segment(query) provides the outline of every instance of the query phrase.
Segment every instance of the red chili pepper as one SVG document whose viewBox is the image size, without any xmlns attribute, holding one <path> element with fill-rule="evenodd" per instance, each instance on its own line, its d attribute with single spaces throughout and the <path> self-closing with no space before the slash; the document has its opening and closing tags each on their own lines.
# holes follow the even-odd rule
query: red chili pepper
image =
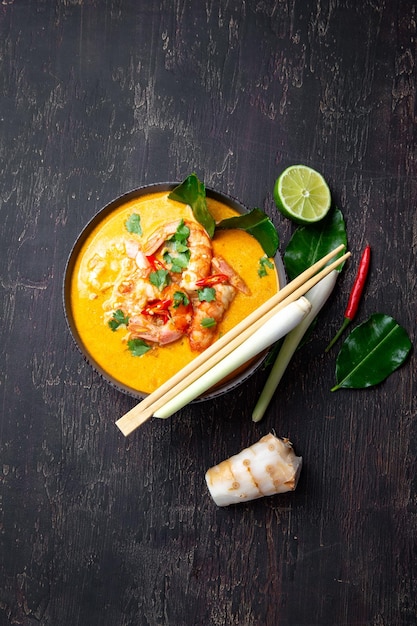
<svg viewBox="0 0 417 626">
<path fill-rule="evenodd" d="M 140 313 L 146 316 L 157 316 L 163 318 L 163 323 L 167 322 L 169 318 L 169 314 L 168 310 L 172 303 L 172 299 L 168 299 L 166 300 L 155 300 L 149 301 L 145 308 Z"/>
<path fill-rule="evenodd" d="M 215 285 L 213 284 L 225 283 L 229 281 L 229 277 L 225 274 L 214 274 L 212 275 L 207 277 L 203 279 L 196 281 L 196 285 L 199 287 L 205 287 Z"/>
<path fill-rule="evenodd" d="M 370 263 L 371 249 L 368 244 L 365 248 L 360 261 L 358 270 L 349 298 L 344 314 L 344 320 L 341 327 L 325 350 L 326 352 L 334 345 L 346 328 L 354 318 L 356 316 L 359 304 L 369 270 Z"/>
<path fill-rule="evenodd" d="M 152 268 L 153 271 L 156 271 L 160 269 L 166 269 L 163 263 L 156 258 L 155 255 L 147 255 L 146 258 L 150 264 Z"/>
</svg>

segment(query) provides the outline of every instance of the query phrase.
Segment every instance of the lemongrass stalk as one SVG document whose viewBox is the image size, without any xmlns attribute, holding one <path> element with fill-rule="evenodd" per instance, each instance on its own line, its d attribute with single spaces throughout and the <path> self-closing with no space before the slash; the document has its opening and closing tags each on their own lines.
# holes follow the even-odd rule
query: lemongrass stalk
<svg viewBox="0 0 417 626">
<path fill-rule="evenodd" d="M 289 363 L 301 341 L 309 327 L 331 294 L 335 285 L 339 271 L 333 270 L 312 288 L 307 292 L 305 297 L 309 300 L 312 306 L 309 313 L 285 338 L 264 387 L 252 413 L 252 421 L 259 422 L 262 418 L 284 374 Z"/>
<path fill-rule="evenodd" d="M 233 351 L 207 372 L 155 412 L 154 416 L 160 418 L 167 418 L 193 400 L 205 392 L 252 358 L 268 348 L 298 325 L 311 309 L 311 305 L 305 297 L 301 297 L 296 301 L 283 308 L 268 320 L 265 324 Z"/>
<path fill-rule="evenodd" d="M 209 493 L 218 507 L 256 499 L 262 497 L 295 490 L 297 485 L 302 465 L 302 458 L 295 455 L 291 442 L 287 439 L 281 439 L 269 433 L 256 443 L 217 465 L 207 470 L 205 477 Z"/>
</svg>

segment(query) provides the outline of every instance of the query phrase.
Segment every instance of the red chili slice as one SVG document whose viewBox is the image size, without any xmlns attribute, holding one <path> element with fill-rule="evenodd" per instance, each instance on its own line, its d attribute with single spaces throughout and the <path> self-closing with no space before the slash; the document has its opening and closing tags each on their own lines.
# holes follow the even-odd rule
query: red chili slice
<svg viewBox="0 0 417 626">
<path fill-rule="evenodd" d="M 156 271 L 162 269 L 167 269 L 161 261 L 157 259 L 155 255 L 147 255 L 146 258 L 151 266 L 153 271 Z"/>
<path fill-rule="evenodd" d="M 145 308 L 140 312 L 146 316 L 157 316 L 162 318 L 164 323 L 166 323 L 170 317 L 168 312 L 169 308 L 172 304 L 172 299 L 168 299 L 166 300 L 153 300 L 149 301 Z"/>
<path fill-rule="evenodd" d="M 225 274 L 214 274 L 212 275 L 207 277 L 203 279 L 196 281 L 196 285 L 199 287 L 205 287 L 210 286 L 221 283 L 225 283 L 229 281 L 229 277 Z"/>
</svg>

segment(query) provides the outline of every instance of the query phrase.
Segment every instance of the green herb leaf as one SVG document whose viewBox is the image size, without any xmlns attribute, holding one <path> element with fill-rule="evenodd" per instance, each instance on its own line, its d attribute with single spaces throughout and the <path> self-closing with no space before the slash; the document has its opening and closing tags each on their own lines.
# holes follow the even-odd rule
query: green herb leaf
<svg viewBox="0 0 417 626">
<path fill-rule="evenodd" d="M 173 308 L 177 308 L 181 305 L 187 306 L 190 302 L 189 299 L 185 293 L 180 291 L 176 291 L 173 296 Z"/>
<path fill-rule="evenodd" d="M 272 222 L 264 212 L 260 208 L 255 208 L 248 213 L 242 215 L 229 218 L 223 220 L 215 227 L 221 230 L 238 228 L 245 231 L 255 237 L 262 247 L 266 255 L 271 258 L 275 257 L 279 244 L 279 239 L 277 231 Z"/>
<path fill-rule="evenodd" d="M 176 256 L 172 256 L 169 252 L 165 252 L 163 256 L 165 264 L 171 266 L 171 271 L 175 273 L 180 273 L 188 266 L 190 257 L 190 253 L 188 249 L 184 252 L 182 252 Z"/>
<path fill-rule="evenodd" d="M 149 282 L 156 287 L 161 291 L 170 284 L 170 276 L 168 270 L 159 269 L 159 270 L 149 273 Z"/>
<path fill-rule="evenodd" d="M 187 245 L 187 241 L 190 233 L 190 229 L 186 225 L 182 219 L 175 233 L 166 242 L 167 249 L 163 256 L 165 264 L 170 265 L 171 267 L 171 271 L 175 273 L 180 273 L 188 266 L 191 253 Z"/>
<path fill-rule="evenodd" d="M 129 217 L 125 222 L 125 226 L 128 231 L 128 232 L 133 233 L 140 235 L 142 235 L 141 221 L 140 215 L 136 213 L 132 213 Z"/>
<path fill-rule="evenodd" d="M 189 251 L 189 249 L 187 245 L 183 243 L 183 240 L 169 240 L 167 243 L 167 247 L 171 252 L 184 253 L 188 251 Z"/>
<path fill-rule="evenodd" d="M 128 348 L 130 352 L 133 356 L 142 356 L 152 348 L 142 339 L 135 338 L 130 340 L 127 342 Z"/>
<path fill-rule="evenodd" d="M 365 388 L 378 384 L 388 377 L 391 373 L 401 366 L 410 352 L 412 345 L 406 331 L 390 316 L 378 313 L 373 315 L 365 322 L 354 329 L 343 343 L 336 362 L 336 378 L 337 384 L 333 387 L 332 391 L 342 388 Z"/>
<path fill-rule="evenodd" d="M 284 255 L 284 263 L 289 279 L 292 280 L 321 258 L 330 252 L 340 244 L 347 246 L 347 238 L 345 224 L 342 213 L 339 209 L 333 209 L 329 215 L 318 223 L 307 226 L 302 226 L 296 229 L 287 246 Z M 341 257 L 344 252 L 342 251 L 337 255 Z M 329 263 L 334 261 L 338 257 L 334 257 Z M 341 271 L 342 265 L 337 269 Z"/>
<path fill-rule="evenodd" d="M 177 228 L 175 233 L 169 239 L 170 242 L 177 242 L 179 247 L 181 243 L 185 245 L 190 234 L 190 228 L 185 224 L 184 220 L 181 220 Z"/>
<path fill-rule="evenodd" d="M 267 258 L 269 257 L 264 256 L 259 259 L 259 265 L 258 274 L 260 278 L 267 276 L 268 272 L 267 273 L 267 268 L 271 269 L 275 268 L 272 262 Z"/>
<path fill-rule="evenodd" d="M 123 325 L 127 326 L 127 325 L 129 321 L 129 317 L 124 315 L 124 313 L 121 309 L 117 309 L 117 310 L 113 312 L 112 318 L 108 323 L 109 326 L 113 332 L 117 330 L 119 326 Z"/>
<path fill-rule="evenodd" d="M 207 207 L 206 194 L 204 185 L 197 177 L 194 173 L 189 176 L 169 194 L 169 198 L 189 205 L 193 212 L 195 218 L 205 229 L 210 237 L 213 237 L 215 229 L 215 222 Z"/>
<path fill-rule="evenodd" d="M 212 287 L 205 287 L 201 289 L 197 290 L 199 301 L 205 301 L 210 302 L 216 299 L 216 292 L 214 288 Z"/>
<path fill-rule="evenodd" d="M 207 317 L 203 319 L 202 318 L 201 325 L 204 328 L 210 328 L 216 326 L 216 321 L 214 318 L 210 317 Z"/>
</svg>

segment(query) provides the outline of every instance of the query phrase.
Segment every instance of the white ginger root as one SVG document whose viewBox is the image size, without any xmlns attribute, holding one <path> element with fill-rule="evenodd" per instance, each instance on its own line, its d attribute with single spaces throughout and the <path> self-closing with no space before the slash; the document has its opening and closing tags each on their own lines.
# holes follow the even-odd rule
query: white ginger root
<svg viewBox="0 0 417 626">
<path fill-rule="evenodd" d="M 302 458 L 295 455 L 291 442 L 285 438 L 278 438 L 272 434 L 267 434 L 256 443 L 208 470 L 205 477 L 210 494 L 218 507 L 256 499 L 262 497 L 295 490 L 302 466 Z"/>
</svg>

